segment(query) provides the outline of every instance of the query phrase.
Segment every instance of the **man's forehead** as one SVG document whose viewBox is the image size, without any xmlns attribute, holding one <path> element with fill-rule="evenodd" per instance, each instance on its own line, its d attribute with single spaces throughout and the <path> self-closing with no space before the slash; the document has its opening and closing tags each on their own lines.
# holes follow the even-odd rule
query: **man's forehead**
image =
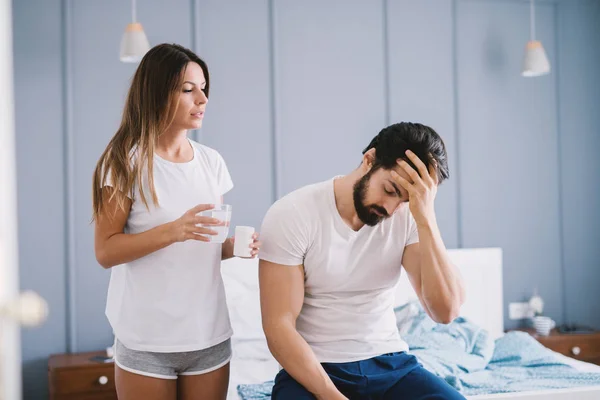
<svg viewBox="0 0 600 400">
<path fill-rule="evenodd" d="M 412 180 L 407 172 L 401 166 L 397 165 L 388 170 L 387 169 L 383 169 L 385 175 L 384 176 L 389 179 L 394 180 L 392 175 L 391 172 L 392 170 L 396 172 L 399 175 L 410 182 L 412 182 Z"/>
</svg>

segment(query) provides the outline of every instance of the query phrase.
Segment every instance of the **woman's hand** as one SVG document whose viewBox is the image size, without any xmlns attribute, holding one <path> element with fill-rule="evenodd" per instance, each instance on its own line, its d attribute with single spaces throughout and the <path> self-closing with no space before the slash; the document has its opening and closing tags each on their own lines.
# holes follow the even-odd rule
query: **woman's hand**
<svg viewBox="0 0 600 400">
<path fill-rule="evenodd" d="M 253 241 L 250 245 L 251 251 L 251 258 L 255 258 L 259 251 L 262 244 L 258 239 L 259 238 L 259 234 L 260 233 L 256 232 L 252 235 Z"/>
<path fill-rule="evenodd" d="M 222 252 L 222 261 L 233 257 L 234 256 L 233 252 L 234 248 L 235 237 L 230 237 L 223 243 Z M 262 244 L 258 239 L 259 237 L 259 233 L 255 232 L 252 237 L 253 241 L 249 246 L 252 250 L 251 251 L 251 258 L 255 258 L 259 251 Z"/>
<path fill-rule="evenodd" d="M 208 225 L 214 225 L 214 226 L 222 224 L 222 221 L 211 217 L 198 216 L 197 214 L 203 211 L 209 210 L 214 208 L 214 204 L 200 204 L 189 210 L 178 219 L 170 223 L 170 229 L 173 242 L 183 242 L 189 240 L 194 240 L 206 242 L 210 242 L 210 238 L 204 235 L 217 235 L 217 232 L 205 226 Z"/>
</svg>

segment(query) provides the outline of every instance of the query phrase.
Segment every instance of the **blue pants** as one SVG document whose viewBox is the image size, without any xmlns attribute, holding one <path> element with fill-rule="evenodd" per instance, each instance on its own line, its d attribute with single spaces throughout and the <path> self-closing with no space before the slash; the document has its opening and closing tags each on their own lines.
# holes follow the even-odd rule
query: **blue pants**
<svg viewBox="0 0 600 400">
<path fill-rule="evenodd" d="M 451 400 L 465 399 L 461 394 L 443 380 L 424 369 L 414 356 L 402 352 L 386 354 L 362 361 L 343 363 L 322 363 L 323 367 L 339 391 L 351 400 Z M 285 370 L 281 370 L 275 379 L 275 383 L 272 394 L 272 400 L 293 400 L 316 399 L 313 395 L 291 377 Z"/>
</svg>

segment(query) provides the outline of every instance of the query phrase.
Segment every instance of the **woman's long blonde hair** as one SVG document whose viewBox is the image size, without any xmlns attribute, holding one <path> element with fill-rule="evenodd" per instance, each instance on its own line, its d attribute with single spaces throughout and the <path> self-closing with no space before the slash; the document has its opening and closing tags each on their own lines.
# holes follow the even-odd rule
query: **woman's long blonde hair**
<svg viewBox="0 0 600 400">
<path fill-rule="evenodd" d="M 181 87 L 186 67 L 189 62 L 196 62 L 203 71 L 206 82 L 205 93 L 208 98 L 209 91 L 209 75 L 206 63 L 190 50 L 175 44 L 160 44 L 149 50 L 141 61 L 136 71 L 127 96 L 120 126 L 98 161 L 93 176 L 93 221 L 97 220 L 107 203 L 116 197 L 119 209 L 125 210 L 125 196 L 115 196 L 119 192 L 133 198 L 134 186 L 138 183 L 141 200 L 147 208 L 148 202 L 141 184 L 143 178 L 144 166 L 146 166 L 150 193 L 154 204 L 159 205 L 153 181 L 153 160 L 156 145 L 159 137 L 171 124 L 178 106 L 178 94 Z M 114 189 L 108 197 L 103 189 L 107 182 L 108 174 L 110 174 L 110 184 Z"/>
</svg>

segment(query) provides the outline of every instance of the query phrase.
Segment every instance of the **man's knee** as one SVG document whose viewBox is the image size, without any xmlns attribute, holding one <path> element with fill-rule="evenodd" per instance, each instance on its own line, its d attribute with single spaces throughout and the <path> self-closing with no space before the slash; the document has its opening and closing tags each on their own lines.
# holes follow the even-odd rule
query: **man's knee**
<svg viewBox="0 0 600 400">
<path fill-rule="evenodd" d="M 430 395 L 437 396 L 436 398 L 447 400 L 465 400 L 465 397 L 443 379 L 428 371 L 423 368 L 420 368 L 422 373 L 428 376 L 424 379 L 425 387 L 425 391 L 430 393 Z"/>
<path fill-rule="evenodd" d="M 409 373 L 388 391 L 384 397 L 386 399 L 406 398 L 418 400 L 424 399 L 433 400 L 465 400 L 465 397 L 445 381 L 422 367 L 419 367 Z"/>
<path fill-rule="evenodd" d="M 309 400 L 316 400 L 315 396 L 313 395 L 300 384 L 291 377 L 285 370 L 281 370 L 276 377 L 271 397 L 272 400 L 286 400 L 290 399 Z"/>
</svg>

